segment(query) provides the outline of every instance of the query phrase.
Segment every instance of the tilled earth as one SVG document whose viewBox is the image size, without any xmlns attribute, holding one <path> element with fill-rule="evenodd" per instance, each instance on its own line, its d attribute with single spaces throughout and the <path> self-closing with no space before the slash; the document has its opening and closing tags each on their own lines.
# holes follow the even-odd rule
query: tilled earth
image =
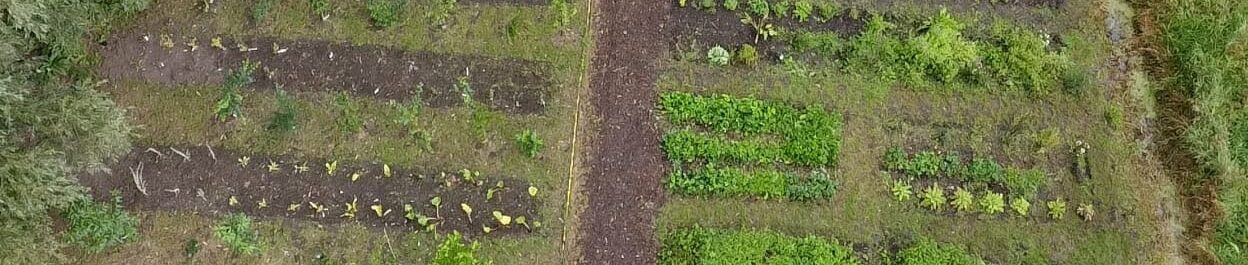
<svg viewBox="0 0 1248 265">
<path fill-rule="evenodd" d="M 291 157 L 272 157 L 250 156 L 245 167 L 238 160 L 247 155 L 231 151 L 198 147 L 136 147 L 112 167 L 110 172 L 81 176 L 80 181 L 100 201 L 110 200 L 110 192 L 119 191 L 127 209 L 182 211 L 212 216 L 239 212 L 254 216 L 309 220 L 324 223 L 357 222 L 372 227 L 395 227 L 414 230 L 423 228 L 415 222 L 406 221 L 404 205 L 409 203 L 417 213 L 437 218 L 437 232 L 456 230 L 469 235 L 481 235 L 486 225 L 492 229 L 491 235 L 523 234 L 530 231 L 517 222 L 505 227 L 495 220 L 493 210 L 514 218 L 524 215 L 530 227 L 543 219 L 536 215 L 537 200 L 528 194 L 529 183 L 511 178 L 475 177 L 480 184 L 465 179 L 460 172 L 447 172 L 391 167 L 391 177 L 385 177 L 383 165 L 341 161 L 333 175 L 326 174 L 325 160 L 302 160 Z M 354 199 L 357 209 L 354 219 L 341 216 Z M 146 194 L 140 191 L 132 172 L 140 172 Z M 383 208 L 383 216 L 379 216 L 369 207 L 380 204 Z M 461 208 L 460 203 L 469 205 L 473 210 L 470 218 Z M 435 208 L 429 201 L 435 197 L 441 198 L 440 209 Z M 323 212 L 314 211 L 312 203 L 326 207 Z M 271 160 L 280 167 L 273 171 L 268 167 Z M 298 172 L 295 166 L 306 167 L 306 171 Z M 299 204 L 298 209 L 290 210 L 291 204 Z M 351 180 L 354 173 L 359 173 L 359 179 Z M 177 153 L 187 154 L 187 159 Z"/>
</svg>

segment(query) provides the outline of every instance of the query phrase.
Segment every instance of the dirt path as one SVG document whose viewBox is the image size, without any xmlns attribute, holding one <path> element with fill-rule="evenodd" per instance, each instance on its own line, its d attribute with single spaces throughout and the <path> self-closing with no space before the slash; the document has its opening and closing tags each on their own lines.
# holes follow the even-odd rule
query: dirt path
<svg viewBox="0 0 1248 265">
<path fill-rule="evenodd" d="M 583 192 L 587 199 L 587 206 L 580 219 L 581 225 L 578 245 L 582 252 L 579 262 L 583 264 L 655 264 L 659 245 L 655 237 L 655 217 L 664 198 L 660 182 L 666 168 L 658 145 L 659 133 L 654 106 L 657 94 L 658 63 L 665 50 L 663 32 L 672 7 L 668 2 L 619 0 L 600 0 L 594 24 L 597 46 L 593 59 L 590 78 L 591 102 L 598 118 L 588 161 L 589 167 L 584 179 Z"/>
</svg>

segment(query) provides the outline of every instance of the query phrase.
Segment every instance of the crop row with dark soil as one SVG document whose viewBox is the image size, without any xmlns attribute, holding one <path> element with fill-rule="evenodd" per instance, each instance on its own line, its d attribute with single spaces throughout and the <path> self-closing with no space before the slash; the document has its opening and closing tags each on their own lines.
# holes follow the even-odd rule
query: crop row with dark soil
<svg viewBox="0 0 1248 265">
<path fill-rule="evenodd" d="M 512 178 L 482 177 L 470 170 L 452 171 L 419 170 L 365 163 L 300 159 L 288 156 L 266 157 L 204 147 L 136 147 L 112 166 L 110 172 L 80 177 L 81 181 L 98 200 L 108 200 L 112 191 L 120 192 L 127 209 L 182 211 L 210 215 L 239 212 L 254 216 L 309 220 L 324 223 L 357 222 L 372 227 L 396 227 L 415 230 L 428 228 L 419 225 L 416 216 L 430 217 L 427 223 L 439 232 L 457 231 L 470 235 L 480 235 L 489 227 L 491 235 L 523 234 L 539 228 L 541 220 L 537 215 L 537 203 L 528 183 Z M 494 211 L 516 220 L 525 216 L 526 224 L 514 222 L 503 226 L 494 215 Z M 380 205 L 381 217 L 375 212 L 374 205 Z M 440 202 L 437 208 L 430 202 L 436 198 Z M 354 217 L 344 216 L 349 211 Z"/>
<path fill-rule="evenodd" d="M 543 112 L 552 89 L 551 67 L 543 63 L 511 59 L 403 50 L 374 46 L 358 46 L 310 40 L 281 40 L 265 37 L 234 39 L 211 36 L 173 36 L 164 34 L 135 32 L 114 35 L 102 49 L 100 71 L 106 78 L 142 80 L 166 85 L 215 84 L 221 83 L 227 72 L 247 61 L 258 64 L 260 68 L 252 87 L 258 89 L 272 89 L 279 84 L 283 89 L 295 91 L 346 91 L 356 95 L 404 102 L 416 96 L 431 107 L 450 107 L 462 104 L 462 93 L 471 93 L 475 101 L 485 103 L 494 109 L 515 114 L 535 114 Z M 456 87 L 463 79 L 471 88 L 470 92 Z"/>
</svg>

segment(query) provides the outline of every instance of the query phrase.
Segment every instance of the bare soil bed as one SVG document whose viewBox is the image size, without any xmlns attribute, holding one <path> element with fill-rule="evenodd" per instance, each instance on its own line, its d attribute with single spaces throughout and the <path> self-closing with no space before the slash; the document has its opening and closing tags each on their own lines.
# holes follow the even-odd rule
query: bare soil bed
<svg viewBox="0 0 1248 265">
<path fill-rule="evenodd" d="M 676 8 L 672 11 L 673 21 L 680 22 L 674 24 L 670 40 L 673 48 L 679 49 L 688 49 L 691 45 L 706 46 L 713 46 L 717 45 L 727 48 L 734 48 L 746 44 L 755 45 L 763 57 L 770 59 L 776 57 L 777 53 L 787 46 L 785 41 L 775 38 L 764 40 L 760 38 L 755 44 L 756 35 L 755 30 L 741 21 L 740 9 L 736 11 L 727 11 L 721 7 L 713 12 L 702 9 L 690 7 Z M 843 37 L 855 36 L 863 29 L 865 22 L 861 20 L 851 19 L 847 12 L 825 22 L 820 22 L 812 18 L 802 22 L 792 18 L 776 19 L 769 20 L 774 26 L 788 30 L 802 30 L 814 32 L 824 32 L 829 31 L 836 32 Z"/>
<path fill-rule="evenodd" d="M 247 167 L 240 166 L 239 159 L 247 154 L 201 147 L 149 147 L 136 147 L 111 167 L 111 173 L 93 174 L 80 177 L 80 181 L 97 200 L 110 200 L 110 191 L 120 191 L 127 209 L 182 211 L 210 215 L 239 212 L 254 216 L 309 220 L 322 223 L 358 222 L 371 227 L 395 227 L 414 230 L 423 228 L 415 222 L 405 220 L 404 204 L 411 204 L 417 213 L 439 218 L 437 228 L 439 232 L 459 231 L 469 235 L 484 234 L 482 226 L 493 228 L 491 235 L 525 234 L 529 231 L 522 225 L 501 226 L 491 212 L 498 211 L 512 217 L 525 216 L 530 226 L 542 220 L 537 216 L 537 202 L 528 193 L 529 183 L 512 178 L 479 177 L 479 185 L 465 180 L 460 173 L 392 167 L 392 177 L 384 177 L 382 165 L 341 161 L 332 177 L 326 174 L 325 160 L 302 160 L 287 156 L 271 157 L 250 157 Z M 340 217 L 352 200 L 357 200 L 358 211 L 353 218 Z M 146 195 L 139 190 L 131 172 L 141 170 Z M 379 218 L 370 206 L 379 204 L 391 212 Z M 441 210 L 436 210 L 429 202 L 436 196 L 441 198 Z M 461 202 L 473 208 L 471 219 L 460 208 Z M 327 210 L 318 214 L 309 203 L 325 206 Z M 268 165 L 270 161 L 277 162 L 281 169 L 270 171 Z M 296 172 L 296 165 L 308 167 L 305 172 Z M 297 211 L 288 210 L 291 204 L 301 204 Z M 353 181 L 351 175 L 360 172 L 360 177 Z M 173 149 L 188 155 L 186 160 Z M 490 189 L 495 189 L 491 197 L 486 199 Z M 496 188 L 501 181 L 503 188 Z M 231 196 L 237 203 L 231 204 Z"/>
<path fill-rule="evenodd" d="M 161 36 L 157 34 L 135 32 L 114 35 L 101 49 L 100 71 L 106 78 L 143 80 L 166 85 L 218 85 L 229 72 L 247 61 L 260 64 L 252 89 L 272 89 L 278 84 L 289 91 L 347 91 L 354 95 L 405 101 L 417 96 L 430 107 L 450 107 L 462 104 L 461 91 L 455 87 L 461 77 L 467 77 L 475 101 L 484 103 L 496 110 L 514 114 L 537 114 L 543 111 L 553 86 L 550 67 L 545 63 L 470 55 L 456 55 L 394 49 L 376 46 L 354 46 L 323 41 L 281 40 L 264 37 L 252 37 L 241 40 L 222 38 L 223 49 L 211 47 L 212 36 Z M 166 37 L 174 43 L 172 49 L 162 44 Z M 242 46 L 252 51 L 240 51 Z"/>
</svg>

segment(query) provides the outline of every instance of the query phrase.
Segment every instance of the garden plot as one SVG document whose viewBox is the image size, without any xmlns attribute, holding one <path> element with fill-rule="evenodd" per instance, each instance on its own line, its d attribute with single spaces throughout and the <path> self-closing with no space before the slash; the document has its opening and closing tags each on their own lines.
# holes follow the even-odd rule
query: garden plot
<svg viewBox="0 0 1248 265">
<path fill-rule="evenodd" d="M 194 85 L 215 84 L 223 81 L 228 71 L 248 62 L 258 66 L 254 87 L 260 89 L 282 88 L 293 91 L 347 91 L 354 95 L 402 101 L 417 97 L 430 107 L 447 107 L 461 105 L 465 94 L 497 110 L 519 114 L 535 114 L 545 110 L 552 85 L 549 66 L 541 63 L 520 60 L 469 55 L 457 55 L 389 49 L 377 46 L 357 46 L 319 41 L 287 41 L 261 37 L 234 39 L 211 36 L 182 36 L 148 33 L 116 34 L 102 50 L 101 72 L 110 79 L 142 80 L 165 85 Z M 472 83 L 472 88 L 463 87 L 462 83 Z"/>
<path fill-rule="evenodd" d="M 204 147 L 137 147 L 111 169 L 112 173 L 82 177 L 83 182 L 98 199 L 105 200 L 114 192 L 120 192 L 127 209 L 180 211 L 212 216 L 232 212 L 241 212 L 251 216 L 298 219 L 324 223 L 356 222 L 374 227 L 382 226 L 447 233 L 454 230 L 469 235 L 488 233 L 495 235 L 523 234 L 541 226 L 542 220 L 537 214 L 536 188 L 518 179 L 480 176 L 479 172 L 469 170 L 451 171 L 415 170 L 387 165 L 342 161 L 302 160 L 287 156 L 267 157 L 246 155 L 238 152 Z"/>
</svg>

